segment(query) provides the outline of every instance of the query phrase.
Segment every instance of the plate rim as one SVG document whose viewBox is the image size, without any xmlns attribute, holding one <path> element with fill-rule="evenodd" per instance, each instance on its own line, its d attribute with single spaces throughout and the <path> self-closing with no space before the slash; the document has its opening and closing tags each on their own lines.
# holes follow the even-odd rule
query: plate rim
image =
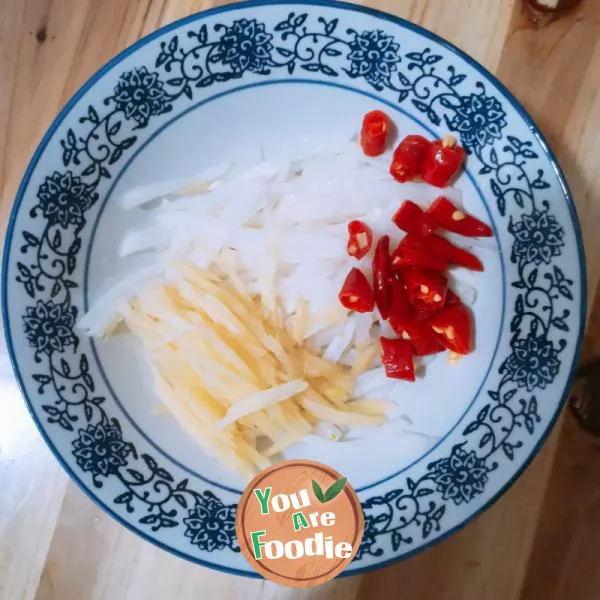
<svg viewBox="0 0 600 600">
<path fill-rule="evenodd" d="M 12 343 L 7 306 L 8 283 L 7 270 L 16 222 L 20 207 L 34 169 L 56 131 L 84 95 L 111 70 L 131 54 L 167 33 L 209 16 L 257 7 L 281 5 L 318 6 L 370 15 L 411 31 L 438 44 L 450 53 L 457 56 L 494 85 L 519 116 L 537 140 L 558 180 L 571 218 L 577 251 L 581 294 L 579 306 L 579 326 L 575 340 L 575 350 L 561 398 L 552 417 L 536 443 L 506 483 L 481 506 L 461 522 L 450 528 L 438 537 L 404 554 L 373 564 L 342 572 L 339 577 L 353 576 L 382 568 L 409 558 L 441 542 L 465 527 L 495 504 L 520 477 L 538 454 L 550 435 L 565 405 L 579 362 L 586 322 L 588 285 L 585 252 L 579 219 L 571 191 L 557 158 L 542 132 L 528 112 L 503 83 L 484 66 L 465 52 L 439 35 L 405 19 L 384 11 L 339 0 L 247 0 L 243 2 L 216 7 L 191 14 L 157 29 L 128 46 L 94 72 L 76 91 L 49 125 L 30 159 L 22 177 L 9 214 L 2 253 L 1 302 L 3 333 L 11 366 L 22 397 L 40 435 L 64 471 L 92 501 L 121 525 L 146 541 L 174 555 L 196 564 L 230 574 L 262 579 L 259 574 L 207 561 L 199 557 L 185 554 L 137 528 L 115 512 L 90 490 L 67 463 L 46 433 L 34 411 L 32 403 L 26 391 Z"/>
</svg>

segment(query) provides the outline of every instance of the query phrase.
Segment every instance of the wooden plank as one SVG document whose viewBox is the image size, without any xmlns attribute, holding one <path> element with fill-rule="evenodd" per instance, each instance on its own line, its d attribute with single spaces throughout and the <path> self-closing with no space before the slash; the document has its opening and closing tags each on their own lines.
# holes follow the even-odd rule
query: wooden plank
<svg viewBox="0 0 600 600">
<path fill-rule="evenodd" d="M 67 480 L 62 470 L 41 439 L 33 423 L 14 380 L 7 356 L 1 349 L 0 354 L 0 396 L 2 404 L 2 414 L 0 424 L 0 599 L 7 600 L 33 598 L 38 585 L 60 510 Z"/>
<path fill-rule="evenodd" d="M 600 596 L 600 573 L 596 567 L 600 553 L 600 540 L 597 527 L 600 528 L 600 484 L 598 478 L 600 467 L 600 440 L 584 433 L 569 414 L 557 450 L 555 463 L 546 494 L 546 501 L 541 515 L 521 596 L 522 600 L 541 598 L 552 600 L 571 598 L 579 600 L 597 600 Z"/>
</svg>

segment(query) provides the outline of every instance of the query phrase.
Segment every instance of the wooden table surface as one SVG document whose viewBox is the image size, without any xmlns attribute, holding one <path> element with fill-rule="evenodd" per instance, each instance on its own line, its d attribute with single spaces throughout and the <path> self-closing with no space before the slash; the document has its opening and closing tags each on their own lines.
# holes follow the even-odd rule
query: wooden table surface
<svg viewBox="0 0 600 600">
<path fill-rule="evenodd" d="M 100 511 L 72 482 L 57 464 L 34 427 L 12 377 L 4 346 L 0 346 L 0 600 L 99 600 L 189 598 L 245 599 L 311 599 L 500 600 L 557 599 L 596 600 L 600 597 L 600 575 L 597 568 L 600 542 L 595 525 L 600 525 L 600 442 L 581 432 L 567 414 L 527 472 L 496 505 L 461 532 L 415 558 L 372 574 L 340 580 L 309 591 L 294 591 L 265 582 L 216 573 L 175 558 L 134 536 Z M 600 274 L 600 82 L 600 1 L 584 0 L 575 11 L 542 30 L 533 29 L 518 0 L 366 0 L 367 4 L 406 18 L 436 32 L 468 52 L 500 78 L 524 104 L 549 139 L 568 177 L 582 223 L 588 264 L 591 318 L 583 358 L 600 354 L 600 301 L 593 303 Z M 0 0 L 0 231 L 4 228 L 23 170 L 51 120 L 79 86 L 109 58 L 145 34 L 180 17 L 223 3 L 217 0 Z"/>
</svg>

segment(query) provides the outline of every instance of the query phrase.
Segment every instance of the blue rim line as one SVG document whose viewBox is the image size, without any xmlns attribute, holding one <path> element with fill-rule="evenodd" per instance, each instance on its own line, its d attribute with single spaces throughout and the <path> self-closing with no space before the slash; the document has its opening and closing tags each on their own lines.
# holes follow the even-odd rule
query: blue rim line
<svg viewBox="0 0 600 600">
<path fill-rule="evenodd" d="M 567 400 L 579 360 L 587 310 L 587 275 L 585 267 L 585 253 L 577 213 L 568 184 L 555 156 L 545 138 L 533 120 L 513 95 L 494 75 L 459 48 L 435 34 L 402 18 L 373 9 L 344 2 L 328 0 L 305 0 L 301 3 L 290 0 L 252 0 L 240 4 L 217 7 L 181 19 L 163 27 L 134 43 L 112 59 L 94 74 L 74 95 L 53 121 L 36 150 L 24 174 L 8 222 L 2 261 L 2 314 L 5 338 L 9 356 L 20 390 L 40 434 L 61 466 L 87 496 L 122 525 L 147 541 L 177 556 L 198 564 L 231 574 L 262 578 L 255 572 L 227 567 L 185 554 L 151 537 L 128 522 L 92 494 L 88 488 L 62 458 L 46 434 L 33 409 L 18 367 L 13 347 L 7 310 L 7 272 L 9 252 L 19 207 L 37 162 L 59 126 L 85 93 L 110 70 L 135 51 L 169 32 L 209 16 L 260 6 L 280 5 L 319 6 L 366 14 L 414 32 L 453 53 L 493 84 L 527 125 L 545 152 L 563 190 L 571 218 L 578 253 L 580 274 L 580 320 L 575 352 L 565 387 L 556 411 L 537 443 L 516 472 L 499 491 L 464 521 L 423 545 L 404 554 L 379 563 L 343 572 L 339 577 L 351 576 L 381 568 L 410 557 L 443 540 L 463 528 L 498 500 L 515 482 L 531 462 L 545 442 Z"/>
<path fill-rule="evenodd" d="M 318 81 L 307 79 L 281 80 L 275 79 L 245 85 L 213 95 L 189 107 L 160 127 L 139 147 L 124 165 L 104 196 L 92 227 L 84 265 L 83 288 L 83 308 L 86 313 L 89 308 L 88 289 L 91 257 L 98 227 L 105 209 L 115 188 L 132 163 L 152 141 L 175 122 L 189 113 L 210 102 L 239 91 L 273 85 L 294 84 L 313 85 L 339 88 L 371 98 L 401 112 L 435 137 L 435 132 L 422 121 L 390 101 L 382 99 L 371 93 L 342 84 L 325 81 Z M 487 202 L 479 186 L 470 172 L 465 169 L 465 173 L 477 191 L 494 230 L 494 237 L 500 257 L 502 285 L 502 295 L 500 328 L 489 365 L 476 392 L 458 419 L 442 437 L 428 450 L 401 469 L 376 482 L 354 489 L 357 493 L 373 488 L 398 476 L 424 459 L 440 446 L 461 423 L 479 396 L 486 382 L 496 357 L 502 335 L 502 331 L 506 315 L 506 275 L 497 227 Z M 106 374 L 95 340 L 89 339 L 90 346 L 101 376 L 115 403 L 132 426 L 142 438 L 164 457 L 185 472 L 207 483 L 225 491 L 241 495 L 242 491 L 216 482 L 202 475 L 173 457 L 144 432 L 132 417 L 119 397 Z"/>
</svg>

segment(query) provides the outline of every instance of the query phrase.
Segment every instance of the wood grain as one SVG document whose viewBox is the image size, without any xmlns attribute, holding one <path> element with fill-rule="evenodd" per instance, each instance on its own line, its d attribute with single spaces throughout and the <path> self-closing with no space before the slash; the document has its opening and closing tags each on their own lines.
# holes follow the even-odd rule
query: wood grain
<svg viewBox="0 0 600 600">
<path fill-rule="evenodd" d="M 600 546 L 593 527 L 600 522 L 598 507 L 598 443 L 582 434 L 567 416 L 527 472 L 493 508 L 456 535 L 411 560 L 369 575 L 334 581 L 313 590 L 290 590 L 262 581 L 248 580 L 207 570 L 175 558 L 134 536 L 100 511 L 62 472 L 35 430 L 10 373 L 5 351 L 0 352 L 0 600 L 88 600 L 216 598 L 226 600 L 342 599 L 399 598 L 445 600 L 507 600 L 569 597 L 588 600 L 600 598 L 600 581 L 594 569 Z M 594 298 L 600 276 L 600 240 L 595 232 L 600 224 L 600 41 L 600 4 L 595 0 L 585 0 L 577 10 L 543 30 L 533 30 L 522 11 L 521 0 L 367 0 L 363 4 L 386 10 L 429 28 L 470 53 L 503 80 L 531 112 L 549 138 L 568 177 L 583 227 L 590 285 L 590 298 Z M 20 178 L 39 140 L 57 112 L 83 82 L 116 53 L 153 29 L 184 16 L 225 2 L 206 0 L 0 0 L 0 224 L 4 227 Z M 586 341 L 585 357 L 600 351 L 600 302 L 590 303 L 591 324 Z"/>
<path fill-rule="evenodd" d="M 526 17 L 521 10 L 514 12 L 506 41 L 498 64 L 497 75 L 515 94 L 532 115 L 546 136 L 556 154 L 565 173 L 580 216 L 583 233 L 588 270 L 590 300 L 594 297 L 600 274 L 600 248 L 596 232 L 600 223 L 600 141 L 593 124 L 600 120 L 600 6 L 593 0 L 584 0 L 577 10 L 543 30 L 535 30 L 530 27 Z M 594 308 L 591 302 L 588 313 Z"/>
</svg>

